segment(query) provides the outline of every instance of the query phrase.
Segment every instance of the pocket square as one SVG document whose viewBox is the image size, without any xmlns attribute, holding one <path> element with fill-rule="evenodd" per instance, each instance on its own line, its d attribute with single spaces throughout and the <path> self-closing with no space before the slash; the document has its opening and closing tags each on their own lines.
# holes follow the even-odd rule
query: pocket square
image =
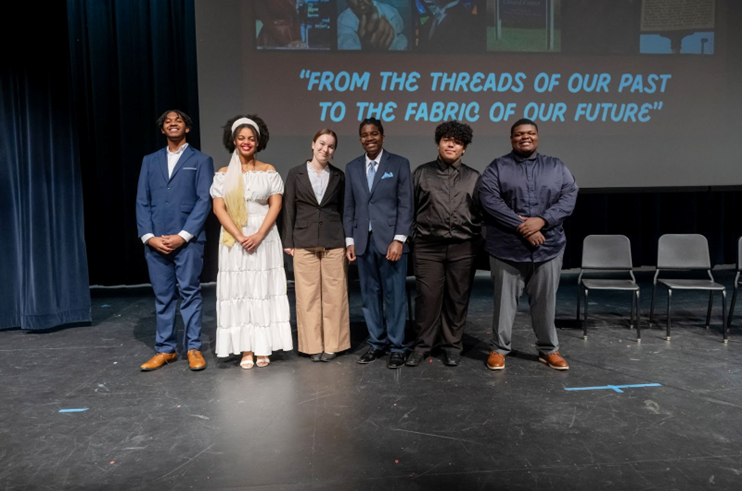
<svg viewBox="0 0 742 491">
<path fill-rule="evenodd" d="M 393 177 L 393 173 L 389 172 L 385 172 L 383 176 L 380 178 L 383 179 L 391 178 Z"/>
<path fill-rule="evenodd" d="M 198 170 L 194 167 L 183 167 L 183 170 L 195 170 L 193 171 Z"/>
</svg>

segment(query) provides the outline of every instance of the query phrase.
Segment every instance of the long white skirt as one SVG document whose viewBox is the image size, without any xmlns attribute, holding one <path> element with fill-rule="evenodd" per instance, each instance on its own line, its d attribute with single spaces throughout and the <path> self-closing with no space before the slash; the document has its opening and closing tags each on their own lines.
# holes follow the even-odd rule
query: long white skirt
<svg viewBox="0 0 742 491">
<path fill-rule="evenodd" d="M 284 268 L 282 244 L 275 224 L 256 251 L 250 254 L 237 243 L 232 248 L 219 244 L 219 270 L 217 278 L 217 324 L 216 353 L 219 358 L 247 351 L 252 351 L 259 356 L 269 356 L 273 350 L 293 350 L 286 277 Z M 242 230 L 246 236 L 254 234 L 262 224 L 264 216 L 249 215 L 247 226 Z"/>
</svg>

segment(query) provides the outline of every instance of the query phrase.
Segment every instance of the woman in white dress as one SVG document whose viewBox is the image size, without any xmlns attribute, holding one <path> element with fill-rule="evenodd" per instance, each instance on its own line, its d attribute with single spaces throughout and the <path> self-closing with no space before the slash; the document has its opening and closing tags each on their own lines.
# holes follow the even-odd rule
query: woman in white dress
<svg viewBox="0 0 742 491">
<path fill-rule="evenodd" d="M 222 226 L 219 249 L 219 269 L 217 279 L 217 323 L 216 354 L 219 358 L 242 353 L 241 368 L 267 367 L 273 350 L 293 350 L 282 246 L 275 222 L 282 207 L 283 181 L 272 165 L 256 160 L 256 154 L 265 148 L 269 139 L 268 129 L 263 120 L 255 115 L 233 117 L 225 126 L 224 143 L 232 155 L 229 165 L 216 172 L 211 190 L 214 211 Z"/>
</svg>

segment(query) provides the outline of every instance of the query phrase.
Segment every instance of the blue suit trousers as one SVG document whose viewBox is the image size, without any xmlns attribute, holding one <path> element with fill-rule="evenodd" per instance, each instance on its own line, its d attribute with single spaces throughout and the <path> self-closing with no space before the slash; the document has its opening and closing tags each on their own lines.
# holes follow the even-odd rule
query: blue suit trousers
<svg viewBox="0 0 742 491">
<path fill-rule="evenodd" d="M 188 351 L 195 349 L 200 350 L 201 344 L 200 336 L 202 321 L 202 297 L 199 277 L 202 270 L 203 262 L 204 242 L 194 241 L 185 244 L 171 254 L 165 255 L 145 245 L 145 255 L 148 266 L 150 279 L 156 298 L 156 309 L 157 321 L 155 351 L 175 354 L 177 345 L 176 330 L 176 312 L 178 292 L 180 293 L 181 302 L 180 309 L 184 324 L 184 348 Z"/>
<path fill-rule="evenodd" d="M 404 253 L 398 261 L 394 262 L 387 260 L 384 254 L 378 253 L 377 248 L 370 245 L 363 254 L 357 257 L 363 302 L 363 311 L 369 334 L 369 345 L 378 350 L 385 350 L 389 348 L 391 352 L 403 353 L 406 349 L 404 342 L 406 321 L 406 279 L 408 254 Z"/>
</svg>

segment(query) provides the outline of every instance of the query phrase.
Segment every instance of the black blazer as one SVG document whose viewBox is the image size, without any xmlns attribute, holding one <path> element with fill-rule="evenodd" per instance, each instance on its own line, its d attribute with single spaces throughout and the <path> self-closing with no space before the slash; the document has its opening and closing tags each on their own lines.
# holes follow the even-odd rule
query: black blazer
<svg viewBox="0 0 742 491">
<path fill-rule="evenodd" d="M 342 220 L 342 214 L 344 206 L 345 178 L 343 171 L 328 163 L 330 175 L 328 186 L 321 203 L 317 202 L 310 180 L 306 162 L 290 170 L 285 183 L 283 217 L 283 233 L 282 240 L 284 248 L 308 248 L 321 247 L 328 248 L 345 248 L 345 237 Z"/>
</svg>

